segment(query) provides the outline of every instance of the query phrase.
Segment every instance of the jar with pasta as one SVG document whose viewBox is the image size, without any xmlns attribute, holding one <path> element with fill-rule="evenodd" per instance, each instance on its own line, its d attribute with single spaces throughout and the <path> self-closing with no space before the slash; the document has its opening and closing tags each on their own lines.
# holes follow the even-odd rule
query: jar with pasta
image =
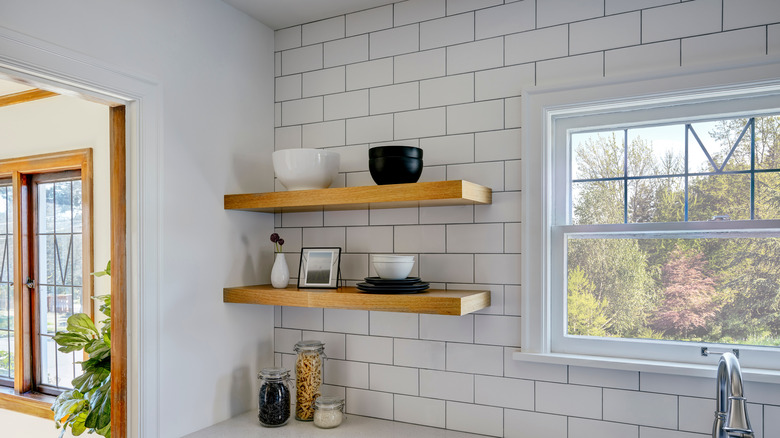
<svg viewBox="0 0 780 438">
<path fill-rule="evenodd" d="M 314 414 L 314 405 L 316 398 L 320 396 L 320 390 L 322 382 L 324 351 L 324 343 L 316 340 L 308 340 L 296 343 L 295 350 L 297 354 L 296 367 L 296 396 L 295 419 L 303 421 L 312 421 Z"/>
</svg>

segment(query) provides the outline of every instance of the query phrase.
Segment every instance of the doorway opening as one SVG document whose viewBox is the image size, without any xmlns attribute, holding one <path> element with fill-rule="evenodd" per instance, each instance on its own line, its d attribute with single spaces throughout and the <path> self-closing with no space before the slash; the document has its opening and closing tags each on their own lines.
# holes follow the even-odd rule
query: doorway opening
<svg viewBox="0 0 780 438">
<path fill-rule="evenodd" d="M 112 263 L 110 282 L 111 305 L 111 413 L 112 437 L 125 438 L 127 431 L 127 377 L 128 373 L 127 316 L 127 256 L 126 252 L 127 218 L 127 193 L 126 116 L 125 103 L 79 93 L 71 89 L 60 88 L 58 84 L 26 79 L 0 74 L 0 118 L 4 117 L 1 110 L 11 106 L 20 107 L 44 100 L 62 98 L 79 99 L 103 106 L 107 114 L 105 148 L 101 153 L 107 157 L 102 163 L 101 173 L 107 177 L 100 182 L 107 194 L 108 202 L 101 207 L 107 210 L 103 213 L 107 219 L 105 235 L 101 244 L 110 247 L 104 254 Z M 27 376 L 16 370 L 20 378 L 14 376 L 11 390 L 0 390 L 0 408 L 12 410 L 45 418 L 52 418 L 51 398 L 36 390 L 34 381 L 30 382 L 31 370 Z M 13 289 L 13 298 L 21 301 L 31 296 L 35 282 L 26 282 L 23 278 L 8 282 L 8 289 Z M 90 283 L 89 272 L 101 270 L 105 260 L 94 260 L 90 250 L 82 270 L 82 283 Z M 13 318 L 13 331 L 9 326 L 7 332 L 21 333 L 32 330 L 31 323 L 27 318 Z M 13 340 L 13 350 L 19 355 L 32 348 L 25 344 L 24 336 L 16 335 Z M 83 307 L 87 314 L 96 315 L 90 311 L 92 303 L 83 302 Z M 63 170 L 70 172 L 72 167 L 64 165 Z M 0 148 L 0 159 L 7 158 Z M 53 306 L 56 310 L 58 304 L 55 297 Z M 75 265 L 71 265 L 72 272 Z"/>
</svg>

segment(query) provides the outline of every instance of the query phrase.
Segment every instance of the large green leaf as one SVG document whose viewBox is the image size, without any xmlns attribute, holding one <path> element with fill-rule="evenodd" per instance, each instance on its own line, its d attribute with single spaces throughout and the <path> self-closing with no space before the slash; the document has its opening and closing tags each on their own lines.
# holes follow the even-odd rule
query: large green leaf
<svg viewBox="0 0 780 438">
<path fill-rule="evenodd" d="M 100 360 L 109 355 L 110 353 L 110 346 L 105 343 L 102 338 L 90 341 L 85 347 L 84 350 L 89 354 L 90 358 L 94 358 Z"/>
<path fill-rule="evenodd" d="M 67 330 L 71 332 L 83 333 L 90 336 L 98 336 L 99 334 L 98 330 L 91 318 L 87 315 L 83 313 L 78 313 L 70 316 L 67 321 Z"/>
<path fill-rule="evenodd" d="M 81 435 L 87 429 L 85 425 L 85 421 L 87 416 L 87 411 L 82 411 L 75 417 L 74 417 L 70 423 L 71 431 L 72 435 L 77 436 Z"/>
<path fill-rule="evenodd" d="M 95 430 L 97 431 L 95 432 L 107 438 L 111 438 L 111 426 L 109 421 L 109 424 L 103 428 Z"/>
<path fill-rule="evenodd" d="M 110 364 L 111 360 L 109 355 L 106 357 L 101 359 L 95 358 L 91 358 L 81 363 L 83 371 L 89 370 L 95 368 L 105 368 L 110 369 Z"/>
<path fill-rule="evenodd" d="M 59 423 L 66 422 L 76 413 L 86 407 L 87 401 L 81 392 L 75 389 L 71 390 L 65 391 L 56 398 L 51 408 L 54 413 L 55 420 Z"/>
<path fill-rule="evenodd" d="M 101 367 L 92 367 L 87 370 L 81 375 L 72 380 L 72 383 L 75 388 L 83 393 L 88 392 L 102 384 L 104 380 L 110 376 L 110 361 L 108 367 L 99 366 Z"/>
<path fill-rule="evenodd" d="M 110 424 L 110 407 L 111 403 L 110 396 L 110 389 L 111 385 L 109 381 L 94 392 L 90 398 L 89 403 L 91 409 L 85 421 L 85 426 L 89 428 L 101 429 Z"/>
<path fill-rule="evenodd" d="M 88 337 L 81 333 L 61 332 L 57 332 L 53 338 L 56 343 L 61 346 L 58 350 L 65 353 L 81 350 L 85 347 L 90 340 Z"/>
<path fill-rule="evenodd" d="M 109 260 L 106 267 L 103 271 L 94 272 L 91 274 L 96 277 L 100 277 L 108 275 L 109 277 L 111 274 L 111 261 Z"/>
</svg>

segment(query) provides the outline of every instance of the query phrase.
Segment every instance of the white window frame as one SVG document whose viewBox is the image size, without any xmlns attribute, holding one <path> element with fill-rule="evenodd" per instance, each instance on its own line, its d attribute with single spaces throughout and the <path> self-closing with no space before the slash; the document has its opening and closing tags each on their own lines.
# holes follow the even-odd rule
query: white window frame
<svg viewBox="0 0 780 438">
<path fill-rule="evenodd" d="M 570 130 L 586 126 L 621 126 L 653 120 L 659 123 L 684 117 L 690 120 L 714 115 L 743 114 L 749 111 L 760 113 L 780 108 L 780 82 L 777 78 L 778 65 L 769 64 L 711 72 L 683 71 L 679 74 L 654 78 L 639 77 L 557 88 L 533 88 L 523 92 L 523 207 L 522 316 L 521 351 L 513 353 L 513 358 L 520 360 L 599 366 L 610 368 L 664 371 L 674 367 L 677 373 L 684 368 L 688 374 L 709 376 L 711 365 L 717 364 L 717 354 L 706 357 L 694 353 L 703 345 L 721 351 L 739 348 L 747 377 L 755 380 L 780 382 L 780 352 L 767 354 L 764 348 L 637 340 L 572 338 L 564 336 L 566 329 L 562 311 L 565 307 L 565 293 L 553 294 L 565 286 L 565 232 L 590 232 L 599 228 L 592 226 L 562 226 L 569 211 L 568 187 L 570 167 L 567 140 Z M 620 224 L 612 229 L 627 232 L 651 230 L 665 236 L 678 230 L 712 232 L 732 227 L 733 223 L 689 223 L 678 224 Z M 780 228 L 780 221 L 740 221 L 745 229 L 771 228 L 774 233 Z"/>
</svg>

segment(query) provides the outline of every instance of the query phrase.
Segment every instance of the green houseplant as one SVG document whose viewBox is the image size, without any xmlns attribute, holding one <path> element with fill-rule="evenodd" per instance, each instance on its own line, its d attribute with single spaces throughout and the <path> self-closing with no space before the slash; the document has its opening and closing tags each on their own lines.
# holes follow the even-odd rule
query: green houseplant
<svg viewBox="0 0 780 438">
<path fill-rule="evenodd" d="M 61 438 L 68 426 L 76 437 L 86 431 L 111 438 L 111 375 L 111 349 L 110 314 L 111 298 L 110 294 L 92 297 L 100 303 L 99 311 L 107 316 L 99 330 L 90 317 L 82 312 L 68 317 L 66 330 L 55 333 L 54 340 L 59 346 L 58 350 L 64 353 L 83 351 L 89 355 L 89 359 L 81 362 L 83 373 L 72 380 L 73 389 L 65 391 L 58 396 L 51 407 L 57 428 L 62 427 Z M 110 275 L 111 265 L 109 261 L 105 270 L 93 273 L 97 277 Z"/>
</svg>

